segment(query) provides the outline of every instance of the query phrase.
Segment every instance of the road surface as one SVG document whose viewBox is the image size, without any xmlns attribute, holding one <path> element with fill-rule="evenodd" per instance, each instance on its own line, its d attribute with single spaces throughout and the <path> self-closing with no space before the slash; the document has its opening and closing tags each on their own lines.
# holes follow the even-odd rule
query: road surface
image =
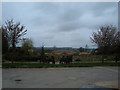
<svg viewBox="0 0 120 90">
<path fill-rule="evenodd" d="M 21 68 L 3 69 L 2 75 L 3 74 L 2 78 L 3 80 L 3 88 L 79 88 L 85 85 L 95 85 L 108 87 L 113 88 L 118 88 L 118 67 L 80 67 L 76 68 Z"/>
</svg>

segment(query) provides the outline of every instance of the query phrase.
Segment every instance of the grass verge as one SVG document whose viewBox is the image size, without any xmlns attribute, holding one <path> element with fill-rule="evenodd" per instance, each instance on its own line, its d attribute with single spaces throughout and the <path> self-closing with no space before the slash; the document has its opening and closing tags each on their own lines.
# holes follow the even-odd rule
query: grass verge
<svg viewBox="0 0 120 90">
<path fill-rule="evenodd" d="M 43 68 L 47 67 L 45 68 L 52 67 L 86 67 L 99 66 L 119 66 L 120 65 L 120 61 L 119 63 L 111 62 L 99 63 L 101 62 L 96 63 L 95 61 L 95 63 L 93 62 L 89 63 L 91 62 L 87 63 L 89 62 L 85 63 L 81 62 L 83 63 L 79 63 L 65 64 L 47 64 L 33 63 L 2 63 L 2 67 L 5 68 Z"/>
</svg>

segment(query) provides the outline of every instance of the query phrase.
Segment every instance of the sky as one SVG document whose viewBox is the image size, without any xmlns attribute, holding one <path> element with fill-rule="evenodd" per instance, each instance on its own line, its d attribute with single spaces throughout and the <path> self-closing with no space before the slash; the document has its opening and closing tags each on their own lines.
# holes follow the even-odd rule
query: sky
<svg viewBox="0 0 120 90">
<path fill-rule="evenodd" d="M 44 42 L 45 47 L 54 47 L 52 46 L 61 47 L 75 47 L 73 48 L 85 47 L 86 44 L 91 48 L 95 47 L 90 38 L 93 32 L 97 32 L 101 26 L 112 25 L 117 27 L 118 21 L 118 3 L 116 2 L 3 2 L 2 5 L 2 25 L 7 20 L 13 19 L 16 22 L 21 22 L 21 26 L 22 25 L 26 26 L 27 32 L 27 33 L 24 37 L 32 39 L 35 47 L 40 47 Z"/>
</svg>

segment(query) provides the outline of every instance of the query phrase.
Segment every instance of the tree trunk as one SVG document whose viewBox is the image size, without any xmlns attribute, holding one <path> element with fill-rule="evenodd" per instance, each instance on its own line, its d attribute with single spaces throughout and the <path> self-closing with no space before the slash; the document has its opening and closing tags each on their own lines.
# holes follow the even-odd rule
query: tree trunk
<svg viewBox="0 0 120 90">
<path fill-rule="evenodd" d="M 12 44 L 13 49 L 14 48 L 16 48 L 16 46 L 14 42 Z"/>
</svg>

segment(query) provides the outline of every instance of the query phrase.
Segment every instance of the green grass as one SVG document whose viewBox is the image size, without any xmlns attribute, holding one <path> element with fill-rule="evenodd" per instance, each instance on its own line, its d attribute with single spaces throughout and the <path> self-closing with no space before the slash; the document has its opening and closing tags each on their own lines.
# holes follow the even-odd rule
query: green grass
<svg viewBox="0 0 120 90">
<path fill-rule="evenodd" d="M 40 67 L 38 68 L 47 67 L 83 67 L 96 66 L 116 66 L 120 65 L 120 61 L 119 63 L 111 62 L 99 63 L 101 62 L 87 62 L 85 63 L 84 61 L 83 63 L 79 63 L 67 64 L 47 64 L 33 63 L 12 63 L 14 64 L 10 63 L 3 63 L 2 66 L 4 68 L 8 68 L 21 67 L 32 67 L 30 68 L 34 67 L 32 68 L 37 68 Z"/>
</svg>

